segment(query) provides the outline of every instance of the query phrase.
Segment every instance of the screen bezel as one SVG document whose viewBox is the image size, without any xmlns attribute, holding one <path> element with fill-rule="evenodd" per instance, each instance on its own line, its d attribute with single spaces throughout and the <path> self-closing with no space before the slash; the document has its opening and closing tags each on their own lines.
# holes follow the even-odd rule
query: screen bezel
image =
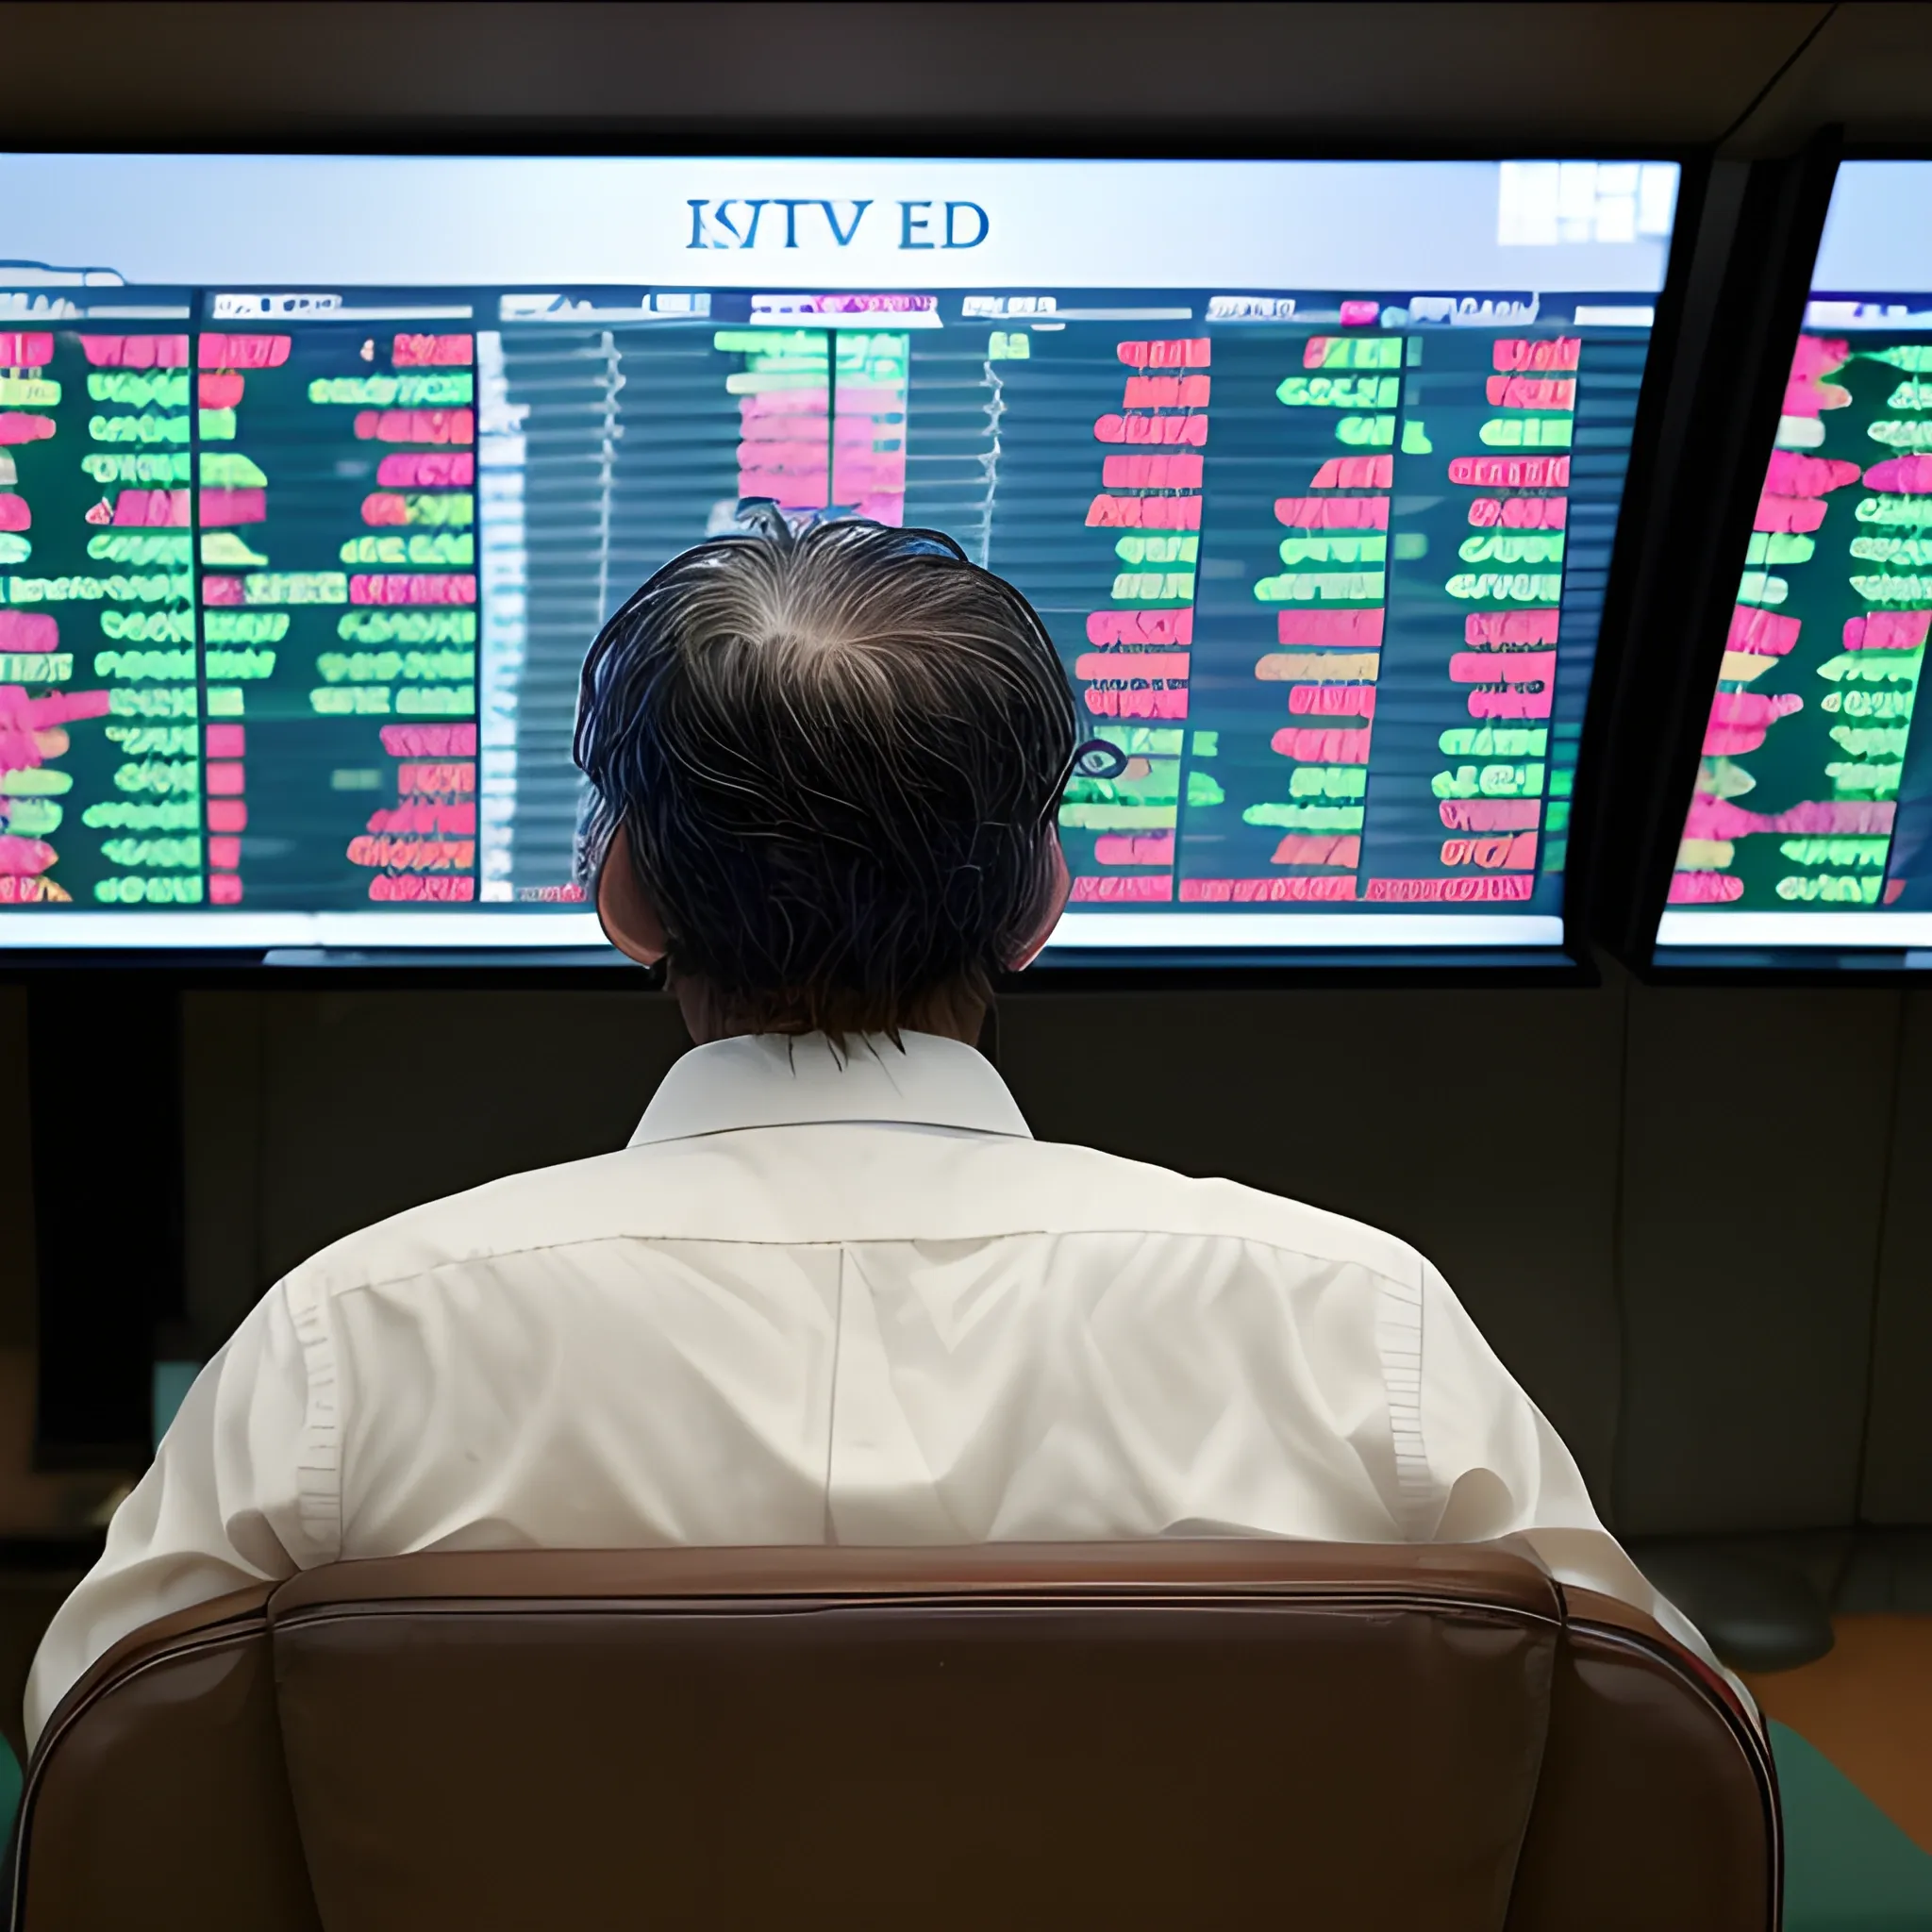
<svg viewBox="0 0 1932 1932">
<path fill-rule="evenodd" d="M 1621 684 L 1629 640 L 1630 589 L 1676 353 L 1685 292 L 1709 175 L 1709 150 L 1683 143 L 1588 141 L 1590 160 L 1674 162 L 1680 171 L 1677 203 L 1636 419 L 1579 750 L 1564 877 L 1561 942 L 1549 946 L 1228 948 L 1224 956 L 1183 947 L 1159 948 L 1105 963 L 1088 946 L 1041 958 L 1018 984 L 1030 992 L 1345 985 L 1596 985 L 1589 912 L 1595 877 L 1594 800 L 1607 756 L 1611 691 Z M 823 124 L 764 125 L 750 143 L 743 125 L 707 121 L 638 129 L 516 122 L 479 127 L 287 141 L 286 134 L 225 131 L 219 140 L 159 140 L 125 149 L 87 141 L 40 142 L 19 152 L 57 154 L 142 153 L 252 156 L 643 158 L 720 155 L 751 158 L 1143 161 L 1498 161 L 1548 156 L 1502 150 L 1492 142 L 1324 142 L 1305 147 L 1197 121 L 1163 125 L 1163 153 L 1156 158 L 1079 131 L 1052 133 L 1030 124 L 985 124 L 936 140 L 931 125 L 885 119 L 846 125 L 833 141 Z M 644 991 L 660 977 L 594 950 L 561 963 L 558 948 L 347 950 L 276 958 L 277 949 L 212 943 L 189 949 L 139 947 L 0 948 L 0 983 L 22 984 L 74 970 L 148 973 L 185 989 L 315 985 Z"/>
<path fill-rule="evenodd" d="M 1924 986 L 1928 968 L 1906 964 L 1907 949 L 1896 942 L 1863 945 L 1664 946 L 1657 941 L 1683 821 L 1700 755 L 1703 727 L 1727 631 L 1735 584 L 1774 439 L 1790 345 L 1801 331 L 1839 168 L 1847 162 L 1890 159 L 1932 163 L 1932 151 L 1923 142 L 1845 142 L 1837 127 L 1823 130 L 1787 167 L 1792 207 L 1767 277 L 1769 298 L 1750 313 L 1752 347 L 1759 358 L 1748 397 L 1738 461 L 1697 532 L 1713 560 L 1693 625 L 1677 627 L 1685 678 L 1666 758 L 1657 762 L 1660 814 L 1645 841 L 1635 892 L 1622 931 L 1597 935 L 1647 983 L 1711 987 L 1757 984 L 1852 988 Z M 1681 581 L 1681 560 L 1665 571 L 1670 582 Z"/>
</svg>

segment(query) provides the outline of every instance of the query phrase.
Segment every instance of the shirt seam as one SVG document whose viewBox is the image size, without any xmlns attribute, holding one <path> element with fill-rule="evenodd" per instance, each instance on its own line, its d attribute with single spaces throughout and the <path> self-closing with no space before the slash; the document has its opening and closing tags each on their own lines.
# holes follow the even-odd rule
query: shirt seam
<svg viewBox="0 0 1932 1932">
<path fill-rule="evenodd" d="M 457 1257 L 373 1277 L 323 1286 L 319 1291 L 329 1299 L 358 1291 L 373 1291 L 457 1270 L 569 1250 L 634 1241 L 728 1247 L 844 1250 L 854 1246 L 921 1241 L 1060 1238 L 1091 1234 L 1162 1236 L 1232 1241 L 1276 1256 L 1361 1269 L 1376 1282 L 1401 1288 L 1398 1279 L 1372 1262 L 1285 1245 L 1259 1237 L 1209 1230 L 1124 1224 L 1078 1226 L 1028 1226 L 972 1234 L 946 1235 L 806 1238 L 625 1233 L 574 1238 Z M 1408 1291 L 1419 1303 L 1414 1324 L 1419 1336 L 1422 1257 L 1411 1251 L 1417 1281 Z M 291 1290 L 300 1280 L 305 1292 L 318 1292 L 315 1283 L 301 1280 L 306 1270 L 298 1269 L 283 1279 Z"/>
<path fill-rule="evenodd" d="M 821 1538 L 826 1546 L 838 1544 L 833 1503 L 838 1425 L 839 1389 L 845 1334 L 844 1321 L 848 1255 L 841 1244 L 836 1283 L 831 1378 L 827 1400 L 824 1485 L 824 1509 Z"/>
<path fill-rule="evenodd" d="M 917 1127 L 938 1131 L 1039 1143 L 1027 1125 L 997 1127 L 968 1122 L 926 1117 L 813 1113 L 809 1115 L 765 1121 L 738 1121 L 713 1127 L 681 1128 L 673 1133 L 648 1134 L 641 1124 L 620 1153 L 717 1138 L 729 1134 L 781 1130 L 789 1128 L 850 1125 L 875 1127 Z"/>
<path fill-rule="evenodd" d="M 296 1456 L 296 1514 L 304 1538 L 320 1550 L 322 1561 L 339 1558 L 341 1545 L 341 1407 L 339 1366 L 325 1305 L 332 1297 L 313 1283 L 291 1277 L 284 1285 L 284 1297 L 302 1354 L 305 1382 L 304 1414 Z"/>
</svg>

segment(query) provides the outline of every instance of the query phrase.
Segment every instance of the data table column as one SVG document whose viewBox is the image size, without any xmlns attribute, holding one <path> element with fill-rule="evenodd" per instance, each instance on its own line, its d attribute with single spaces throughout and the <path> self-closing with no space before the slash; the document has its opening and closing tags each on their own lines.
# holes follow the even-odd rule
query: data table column
<svg viewBox="0 0 1932 1932">
<path fill-rule="evenodd" d="M 1397 434 L 1403 341 L 1376 333 L 1337 336 L 1259 327 L 1219 337 L 1213 449 L 1208 464 L 1204 565 L 1206 593 L 1197 636 L 1193 713 L 1197 757 L 1210 753 L 1224 808 L 1186 815 L 1182 896 L 1194 903 L 1350 903 L 1357 897 L 1363 827 L 1374 800 L 1370 769 L 1387 595 L 1391 455 Z"/>
<path fill-rule="evenodd" d="M 1411 339 L 1416 363 L 1405 375 L 1405 440 L 1394 460 L 1394 561 L 1374 783 L 1382 808 L 1372 815 L 1365 899 L 1389 906 L 1528 905 L 1536 898 L 1542 805 L 1551 781 L 1551 742 L 1575 387 L 1575 339 L 1497 339 L 1486 330 L 1449 328 Z M 1572 729 L 1563 784 L 1574 760 Z"/>
<path fill-rule="evenodd" d="M 205 903 L 191 509 L 192 420 L 186 336 L 9 331 L 0 335 L 0 550 L 7 563 L 0 625 L 0 725 L 7 739 L 0 790 L 7 815 L 0 902 L 11 905 L 188 908 Z"/>
<path fill-rule="evenodd" d="M 377 340 L 347 327 L 309 327 L 288 334 L 203 332 L 196 346 L 204 385 L 223 384 L 225 421 L 204 411 L 199 490 L 208 679 L 209 825 L 241 865 L 225 891 L 259 908 L 470 901 L 475 895 L 475 643 L 474 342 L 471 336 L 403 333 Z M 427 759 L 435 772 L 461 759 L 467 786 L 390 792 Z"/>
<path fill-rule="evenodd" d="M 1176 897 L 1177 845 L 1184 807 L 1220 803 L 1220 788 L 1209 774 L 1189 771 L 1186 741 L 1201 522 L 1202 454 L 1208 441 L 1211 344 L 1206 338 L 1122 341 L 1112 345 L 1119 386 L 1090 420 L 1090 434 L 1103 448 L 1098 492 L 1086 507 L 1086 527 L 1111 535 L 1112 560 L 1104 607 L 1084 615 L 1084 643 L 1072 666 L 1091 731 L 1115 748 L 1121 767 L 1111 774 L 1075 774 L 1068 788 L 1059 821 L 1075 856 L 1075 902 L 1163 904 Z"/>
</svg>

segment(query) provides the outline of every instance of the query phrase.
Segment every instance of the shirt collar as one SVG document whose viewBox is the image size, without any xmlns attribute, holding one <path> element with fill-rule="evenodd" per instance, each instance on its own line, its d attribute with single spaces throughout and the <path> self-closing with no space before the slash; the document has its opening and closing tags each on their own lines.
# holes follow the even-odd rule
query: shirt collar
<svg viewBox="0 0 1932 1932">
<path fill-rule="evenodd" d="M 1001 1077 L 977 1051 L 958 1041 L 906 1030 L 897 1046 L 885 1035 L 856 1036 L 841 1054 L 822 1032 L 798 1036 L 768 1034 L 734 1037 L 694 1048 L 674 1064 L 648 1105 L 630 1146 L 748 1128 L 842 1122 L 896 1123 L 1027 1138 L 1031 1133 Z"/>
</svg>

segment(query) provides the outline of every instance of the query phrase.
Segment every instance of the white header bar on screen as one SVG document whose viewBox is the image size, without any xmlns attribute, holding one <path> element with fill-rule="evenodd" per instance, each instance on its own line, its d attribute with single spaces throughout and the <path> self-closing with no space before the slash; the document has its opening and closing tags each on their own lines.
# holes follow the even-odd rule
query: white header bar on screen
<svg viewBox="0 0 1932 1932">
<path fill-rule="evenodd" d="M 1660 920 L 1657 943 L 1661 946 L 1741 948 L 1745 947 L 1913 948 L 1932 946 L 1932 912 L 1862 911 L 1690 911 L 1667 909 Z"/>
<path fill-rule="evenodd" d="M 1811 282 L 1813 290 L 1840 292 L 1932 291 L 1932 168 L 1928 161 L 1848 161 L 1840 166 Z M 1924 321 L 1914 319 L 1890 325 L 1922 328 Z M 1859 323 L 1839 320 L 1826 326 L 1857 326 Z M 1882 319 L 1867 325 L 1888 325 Z"/>
<path fill-rule="evenodd" d="M 609 948 L 594 912 L 268 912 L 105 910 L 78 909 L 45 912 L 0 912 L 0 949 L 48 950 L 136 949 L 155 951 L 285 948 L 514 949 Z"/>
<path fill-rule="evenodd" d="M 364 157 L 0 154 L 0 261 L 103 272 L 133 283 L 410 286 L 522 284 L 933 288 L 1296 288 L 1448 292 L 1485 289 L 1653 293 L 1662 287 L 1675 164 L 1560 164 L 1590 174 L 1587 218 L 1539 220 L 1524 197 L 1550 164 L 1483 161 L 1172 161 Z"/>
<path fill-rule="evenodd" d="M 1049 945 L 1065 950 L 1121 947 L 1147 949 L 1464 947 L 1476 946 L 1557 946 L 1563 940 L 1562 920 L 1557 916 L 1508 913 L 1327 913 L 1283 909 L 1244 913 L 1162 911 L 1064 914 Z"/>
<path fill-rule="evenodd" d="M 141 949 L 156 951 L 287 948 L 549 951 L 578 947 L 609 950 L 594 912 L 199 912 L 77 910 L 0 912 L 0 949 L 40 950 Z M 1561 919 L 1537 915 L 1444 913 L 1334 914 L 1282 911 L 1241 913 L 1149 912 L 1065 914 L 1050 942 L 1058 950 L 1178 948 L 1194 949 L 1558 945 L 1563 937 Z"/>
</svg>

